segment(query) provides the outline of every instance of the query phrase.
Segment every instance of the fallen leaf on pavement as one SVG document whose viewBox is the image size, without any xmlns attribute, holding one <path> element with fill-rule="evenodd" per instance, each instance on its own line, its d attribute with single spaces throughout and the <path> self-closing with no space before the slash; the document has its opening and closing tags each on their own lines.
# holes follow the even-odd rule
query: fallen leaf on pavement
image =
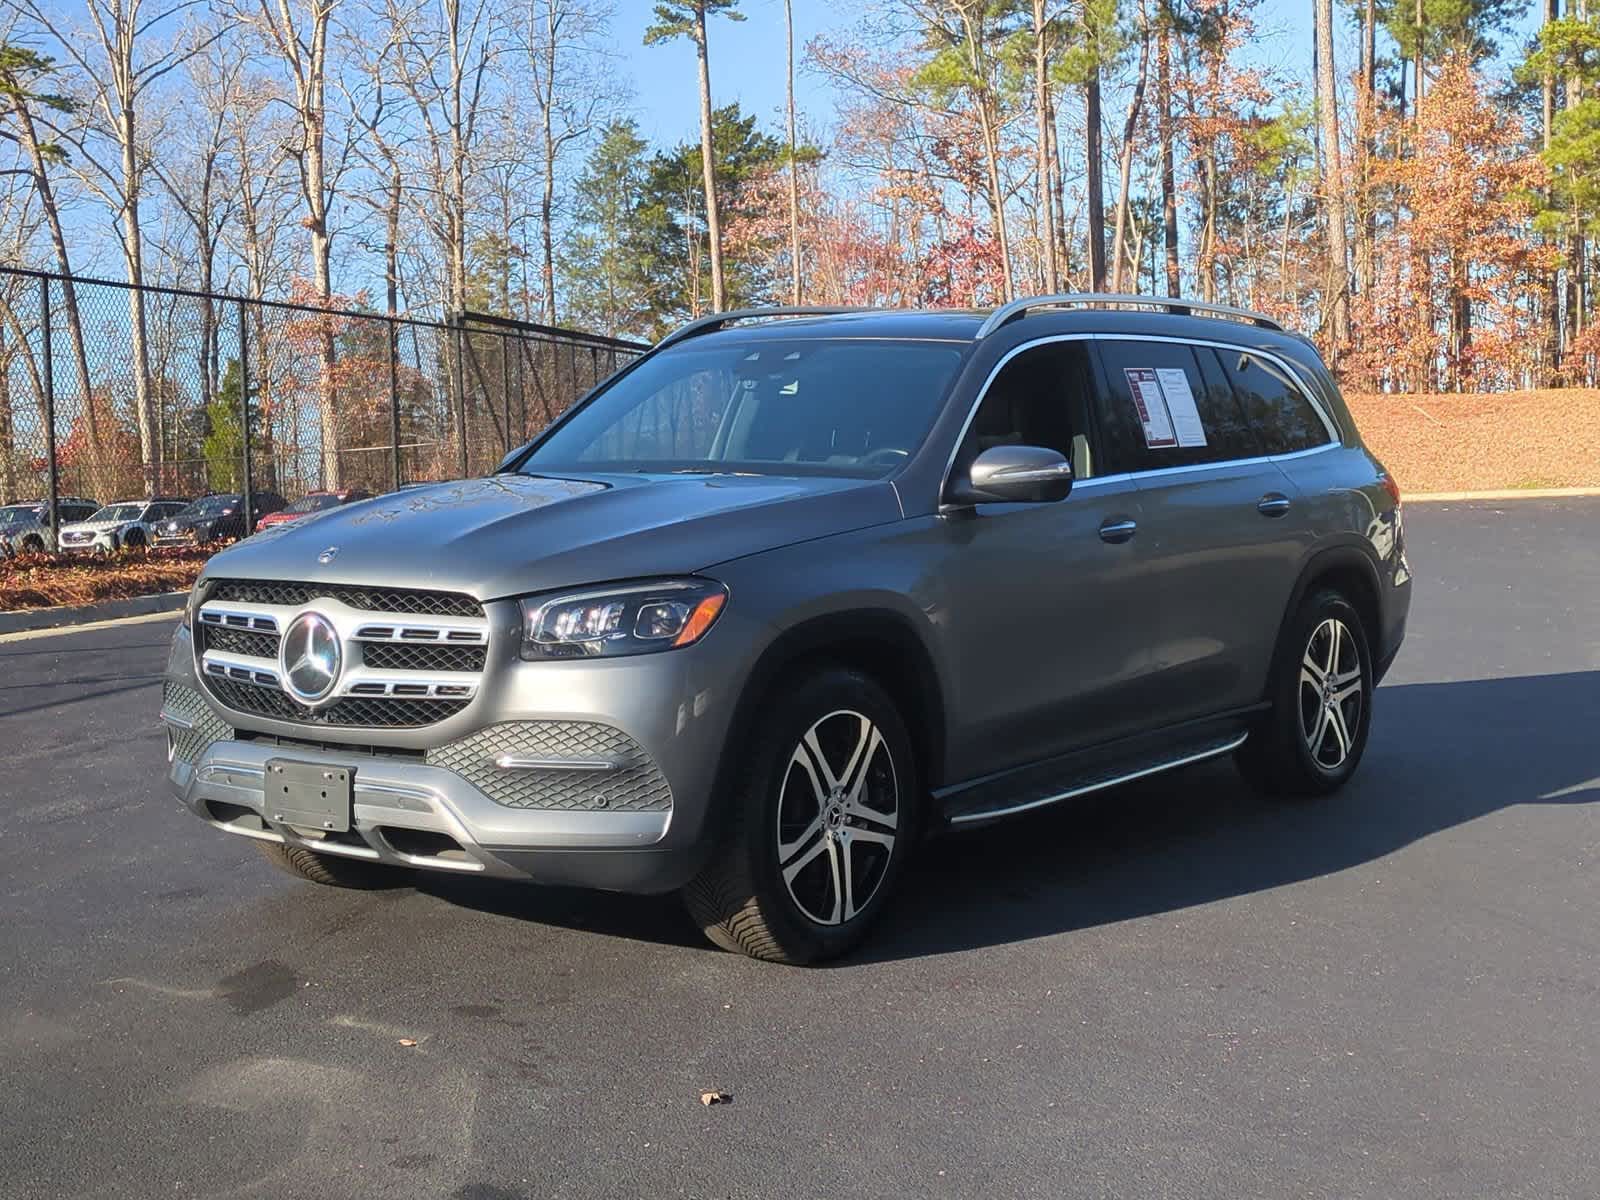
<svg viewBox="0 0 1600 1200">
<path fill-rule="evenodd" d="M 414 1047 L 418 1045 L 418 1040 L 413 1038 L 400 1038 L 398 1044 L 403 1047 Z"/>
<path fill-rule="evenodd" d="M 731 1102 L 731 1095 L 721 1091 L 706 1091 L 701 1093 L 700 1098 L 701 1104 L 708 1107 L 713 1105 Z"/>
</svg>

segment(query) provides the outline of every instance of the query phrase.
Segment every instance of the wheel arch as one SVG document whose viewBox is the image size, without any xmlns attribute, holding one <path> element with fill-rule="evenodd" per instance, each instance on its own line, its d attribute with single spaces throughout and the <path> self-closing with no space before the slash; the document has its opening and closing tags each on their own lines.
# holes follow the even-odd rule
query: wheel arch
<svg viewBox="0 0 1600 1200">
<path fill-rule="evenodd" d="M 746 743 L 765 697 L 798 671 L 833 665 L 862 671 L 887 692 L 905 721 L 917 758 L 924 789 L 935 787 L 942 777 L 946 739 L 946 708 L 942 683 L 929 647 L 906 616 L 888 608 L 856 608 L 813 617 L 784 631 L 766 647 L 749 673 L 739 695 L 725 745 L 730 749 Z M 734 755 L 724 752 L 718 774 L 718 792 L 725 795 L 725 773 L 731 769 Z"/>
<path fill-rule="evenodd" d="M 1281 666 L 1281 657 L 1284 652 L 1284 635 L 1306 597 L 1319 588 L 1329 587 L 1346 597 L 1361 618 L 1374 664 L 1382 660 L 1384 631 L 1379 570 L 1369 554 L 1357 545 L 1348 544 L 1326 548 L 1313 554 L 1303 566 L 1281 620 L 1267 685 L 1268 691 Z"/>
</svg>

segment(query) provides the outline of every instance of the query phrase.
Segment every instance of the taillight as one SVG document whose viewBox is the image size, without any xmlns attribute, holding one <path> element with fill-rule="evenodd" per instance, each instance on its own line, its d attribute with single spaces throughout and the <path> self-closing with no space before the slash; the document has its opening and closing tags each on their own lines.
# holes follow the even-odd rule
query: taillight
<svg viewBox="0 0 1600 1200">
<path fill-rule="evenodd" d="M 1391 474 L 1385 472 L 1381 479 L 1382 485 L 1397 506 L 1401 503 L 1401 492 L 1398 484 Z"/>
</svg>

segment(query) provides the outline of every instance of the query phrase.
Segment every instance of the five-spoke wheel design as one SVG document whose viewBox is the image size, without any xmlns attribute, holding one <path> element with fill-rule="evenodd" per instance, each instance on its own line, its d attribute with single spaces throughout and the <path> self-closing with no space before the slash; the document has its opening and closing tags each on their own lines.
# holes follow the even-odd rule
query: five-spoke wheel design
<svg viewBox="0 0 1600 1200">
<path fill-rule="evenodd" d="M 851 920 L 870 904 L 886 876 L 895 846 L 900 808 L 900 786 L 893 755 L 880 729 L 866 716 L 854 710 L 836 710 L 816 721 L 795 746 L 782 781 L 777 807 L 776 838 L 779 872 L 792 901 L 804 916 L 820 925 L 835 926 Z"/>
<path fill-rule="evenodd" d="M 1329 617 L 1314 627 L 1302 658 L 1299 679 L 1299 706 L 1301 731 L 1314 762 L 1331 771 L 1343 765 L 1353 750 L 1364 704 L 1362 659 L 1356 641 L 1340 617 Z"/>
</svg>

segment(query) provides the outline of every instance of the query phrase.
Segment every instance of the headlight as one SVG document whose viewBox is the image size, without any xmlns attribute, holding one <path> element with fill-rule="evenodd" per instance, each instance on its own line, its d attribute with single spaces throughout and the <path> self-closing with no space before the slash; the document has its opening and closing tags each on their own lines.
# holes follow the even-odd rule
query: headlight
<svg viewBox="0 0 1600 1200">
<path fill-rule="evenodd" d="M 523 619 L 522 658 L 540 660 L 629 655 L 658 652 L 690 645 L 703 637 L 719 616 L 729 595 L 726 587 L 716 581 L 694 578 L 649 581 L 563 595 L 527 597 L 520 601 Z"/>
</svg>

